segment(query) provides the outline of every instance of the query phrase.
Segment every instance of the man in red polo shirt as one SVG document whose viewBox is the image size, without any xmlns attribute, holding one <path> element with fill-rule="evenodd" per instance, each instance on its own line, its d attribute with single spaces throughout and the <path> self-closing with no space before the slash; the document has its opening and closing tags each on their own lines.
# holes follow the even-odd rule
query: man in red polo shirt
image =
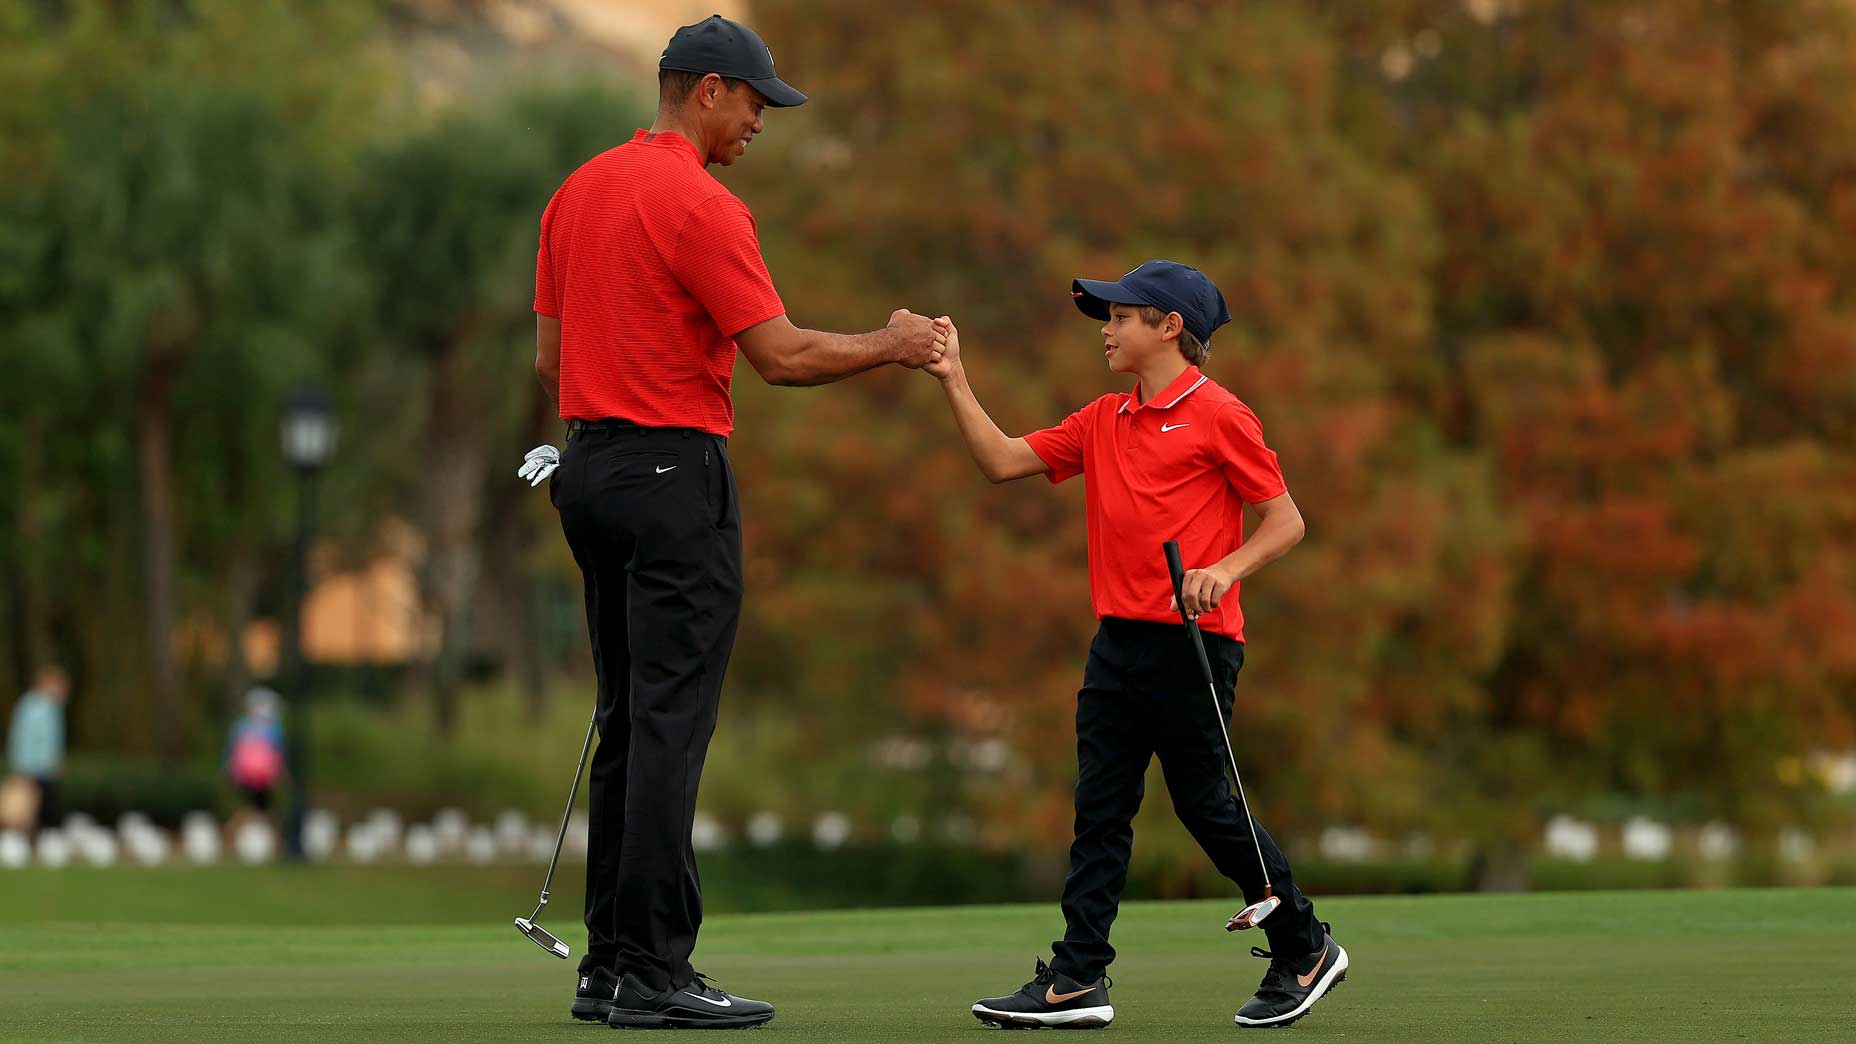
<svg viewBox="0 0 1856 1044">
<path fill-rule="evenodd" d="M 800 105 L 806 97 L 777 78 L 769 49 L 749 28 L 717 16 L 677 31 L 660 59 L 660 104 L 654 125 L 574 171 L 542 214 L 534 303 L 538 318 L 537 372 L 569 428 L 565 451 L 533 450 L 521 473 L 535 481 L 551 476 L 550 494 L 582 575 L 598 688 L 595 720 L 601 740 L 592 760 L 586 906 L 587 950 L 581 961 L 573 1017 L 638 1028 L 727 1028 L 759 1025 L 773 1018 L 771 1005 L 730 995 L 702 981 L 689 964 L 701 918 L 701 897 L 691 838 L 699 781 L 739 617 L 743 583 L 736 489 L 726 450 L 734 419 L 730 389 L 737 347 L 764 380 L 777 384 L 825 384 L 889 362 L 917 368 L 938 358 L 945 337 L 928 318 L 897 311 L 883 330 L 852 336 L 800 329 L 791 322 L 763 262 L 752 215 L 706 168 L 733 165 L 762 129 L 763 108 Z"/>
<path fill-rule="evenodd" d="M 1222 713 L 1228 721 L 1245 649 L 1239 583 L 1300 541 L 1305 528 L 1254 413 L 1201 371 L 1213 331 L 1230 319 L 1223 297 L 1205 275 L 1185 265 L 1156 259 L 1114 282 L 1076 280 L 1072 293 L 1084 313 L 1101 320 L 1108 368 L 1140 377 L 1132 392 L 1104 395 L 1052 428 L 1008 439 L 983 411 L 967 382 L 951 322 L 945 356 L 926 369 L 940 379 L 963 437 L 984 474 L 995 483 L 1043 473 L 1053 483 L 1086 474 L 1087 538 L 1093 608 L 1101 623 L 1090 650 L 1076 714 L 1079 768 L 1074 839 L 1062 901 L 1067 927 L 1049 966 L 1039 959 L 1034 979 L 1014 994 L 978 1001 L 971 1010 L 981 1021 L 1000 1026 L 1102 1027 L 1113 1021 L 1105 971 L 1116 953 L 1107 938 L 1124 888 L 1147 765 L 1157 754 L 1177 815 L 1219 870 L 1239 886 L 1250 903 L 1264 898 L 1259 849 L 1282 905 L 1261 923 L 1271 943 L 1271 965 L 1255 995 L 1234 1016 L 1238 1026 L 1284 1026 L 1301 1017 L 1346 971 L 1348 958 L 1295 885 L 1286 859 L 1259 823 L 1243 815 L 1226 777 L 1221 723 L 1203 712 L 1204 682 L 1175 607 L 1162 544 L 1176 538 L 1189 568 L 1181 594 L 1203 632 Z M 1246 503 L 1261 520 L 1249 541 L 1242 532 Z"/>
</svg>

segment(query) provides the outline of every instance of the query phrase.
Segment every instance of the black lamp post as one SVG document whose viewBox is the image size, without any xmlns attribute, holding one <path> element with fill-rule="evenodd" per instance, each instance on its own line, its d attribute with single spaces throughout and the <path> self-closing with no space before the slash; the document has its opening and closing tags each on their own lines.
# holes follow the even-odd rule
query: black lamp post
<svg viewBox="0 0 1856 1044">
<path fill-rule="evenodd" d="M 339 428 L 327 396 L 318 388 L 306 385 L 298 389 L 287 402 L 281 425 L 282 454 L 297 472 L 299 489 L 296 542 L 293 557 L 290 598 L 286 610 L 282 651 L 286 692 L 296 707 L 287 731 L 292 799 L 283 838 L 287 857 L 297 860 L 304 858 L 303 828 L 309 800 L 309 698 L 306 663 L 302 647 L 302 611 L 307 592 L 307 562 L 315 527 L 317 478 L 336 448 Z"/>
</svg>

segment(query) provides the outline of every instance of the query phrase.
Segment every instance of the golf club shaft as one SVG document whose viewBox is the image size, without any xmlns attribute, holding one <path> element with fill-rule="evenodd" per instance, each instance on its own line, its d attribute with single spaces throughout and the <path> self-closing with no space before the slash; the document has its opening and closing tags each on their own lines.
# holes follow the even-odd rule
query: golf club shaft
<svg viewBox="0 0 1856 1044">
<path fill-rule="evenodd" d="M 577 787 L 584 769 L 596 725 L 596 716 L 589 720 L 589 725 L 579 758 L 554 849 L 548 868 L 541 895 L 541 903 L 536 912 L 537 917 L 542 906 L 546 905 L 552 879 L 564 841 L 565 834 L 577 794 Z"/>
<path fill-rule="evenodd" d="M 1175 601 L 1205 679 L 1225 746 L 1242 813 L 1252 834 L 1253 844 L 1267 891 L 1272 888 L 1265 860 L 1261 851 L 1256 822 L 1250 814 L 1228 729 L 1225 713 L 1218 697 L 1214 678 L 1198 624 L 1188 612 L 1183 601 L 1183 587 L 1184 573 L 1183 560 L 1176 541 L 1166 541 L 1164 548 L 1175 593 Z"/>
</svg>

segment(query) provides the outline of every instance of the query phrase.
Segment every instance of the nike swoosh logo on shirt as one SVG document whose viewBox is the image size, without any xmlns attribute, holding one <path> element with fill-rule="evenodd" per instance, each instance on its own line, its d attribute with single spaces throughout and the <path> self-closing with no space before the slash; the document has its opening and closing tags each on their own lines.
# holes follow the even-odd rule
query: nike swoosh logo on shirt
<svg viewBox="0 0 1856 1044">
<path fill-rule="evenodd" d="M 1094 987 L 1088 987 L 1082 990 L 1058 995 L 1054 990 L 1054 984 L 1047 987 L 1046 1002 L 1052 1004 L 1062 1003 L 1088 993 Z"/>
<path fill-rule="evenodd" d="M 1315 980 L 1329 953 L 1324 949 L 1321 958 L 1310 972 L 1305 975 L 1298 975 L 1297 980 L 1299 985 L 1304 988 L 1310 987 Z"/>
<path fill-rule="evenodd" d="M 679 466 L 674 465 L 667 467 L 657 467 L 655 470 L 657 474 L 662 474 L 674 469 Z"/>
<path fill-rule="evenodd" d="M 714 1000 L 702 995 L 686 992 L 686 995 L 713 1005 L 723 1007 L 732 1007 L 732 999 L 725 999 L 718 1001 Z"/>
<path fill-rule="evenodd" d="M 1160 429 L 1163 433 L 1190 425 L 1190 421 L 1185 423 L 1170 425 L 1163 424 Z"/>
</svg>

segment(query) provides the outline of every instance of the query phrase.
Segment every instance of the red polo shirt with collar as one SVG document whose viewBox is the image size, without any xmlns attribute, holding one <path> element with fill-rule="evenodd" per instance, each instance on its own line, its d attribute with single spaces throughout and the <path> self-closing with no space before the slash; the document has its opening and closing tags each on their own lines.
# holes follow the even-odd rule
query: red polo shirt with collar
<svg viewBox="0 0 1856 1044">
<path fill-rule="evenodd" d="M 1104 395 L 1053 427 L 1026 435 L 1028 443 L 1048 467 L 1052 484 L 1085 473 L 1088 553 L 1093 611 L 1097 616 L 1177 623 L 1178 611 L 1168 608 L 1173 591 L 1161 545 L 1167 540 L 1178 539 L 1186 568 L 1207 568 L 1243 544 L 1243 505 L 1271 500 L 1287 491 L 1275 453 L 1265 445 L 1258 417 L 1242 402 L 1195 367 L 1190 367 L 1151 402 L 1142 402 L 1138 382 L 1132 392 Z M 1244 641 L 1238 584 L 1234 584 L 1215 611 L 1199 616 L 1201 629 Z"/>
<path fill-rule="evenodd" d="M 557 191 L 542 216 L 533 310 L 561 319 L 560 414 L 563 419 L 624 419 L 646 427 L 692 427 L 725 437 L 732 433 L 734 416 L 731 394 L 737 332 L 786 312 L 761 256 L 754 220 L 746 205 L 708 173 L 696 148 L 678 133 L 638 130 L 632 140 L 595 157 L 573 173 Z"/>
</svg>

